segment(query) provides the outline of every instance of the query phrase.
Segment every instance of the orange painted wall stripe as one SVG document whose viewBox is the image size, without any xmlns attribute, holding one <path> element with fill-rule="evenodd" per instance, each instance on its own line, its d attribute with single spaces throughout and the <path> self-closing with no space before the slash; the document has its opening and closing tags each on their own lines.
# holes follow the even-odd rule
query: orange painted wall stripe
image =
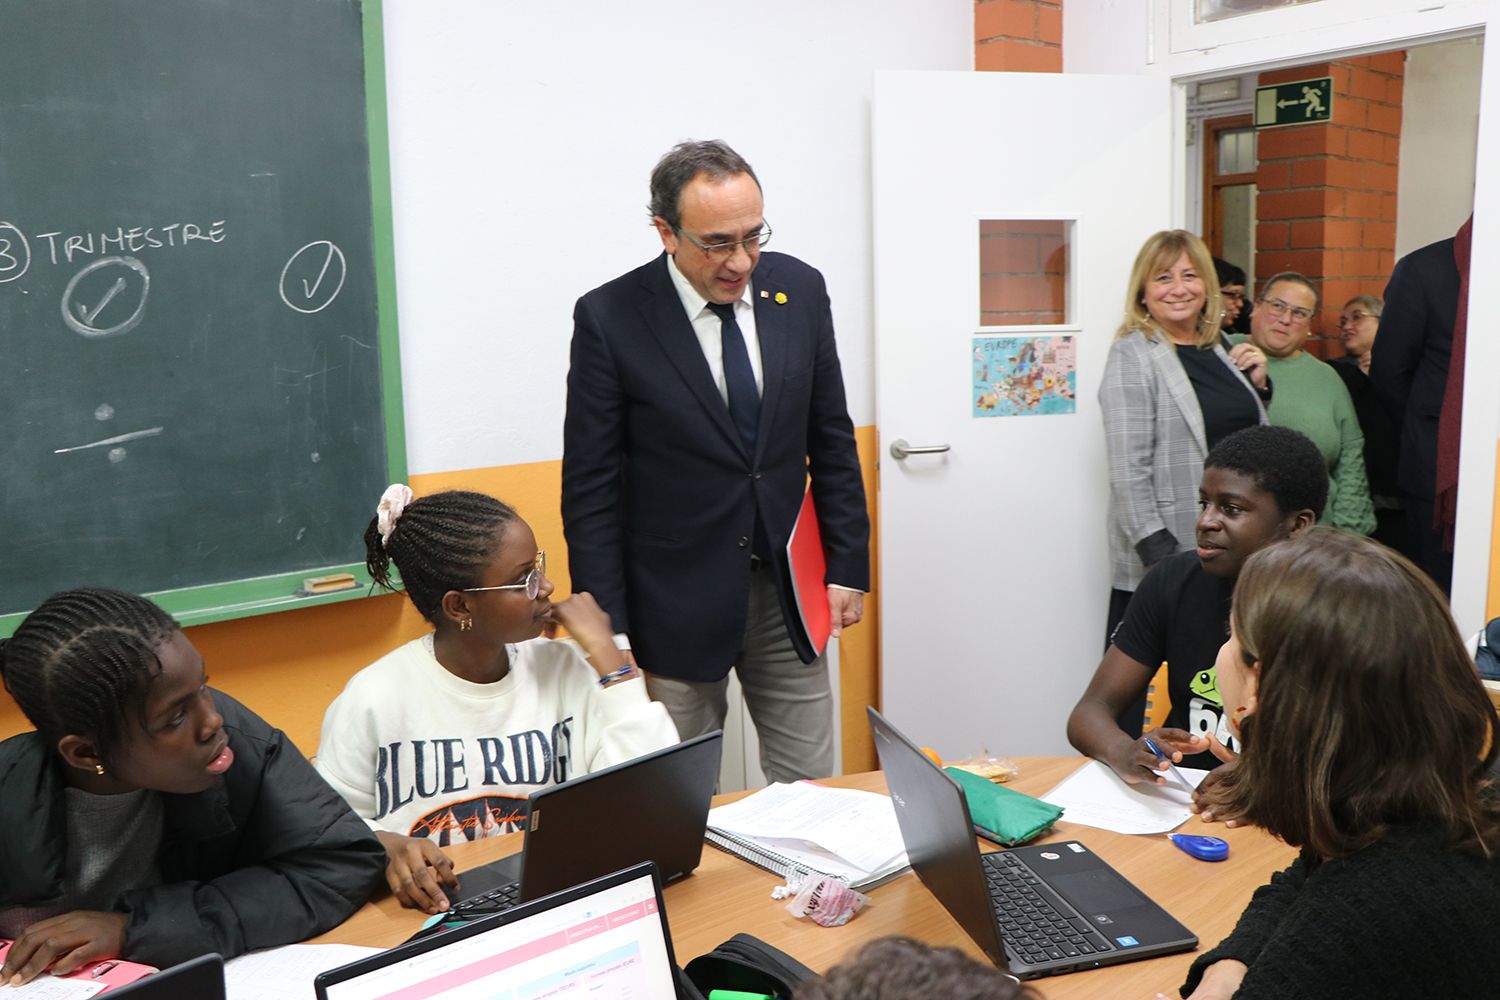
<svg viewBox="0 0 1500 1000">
<path fill-rule="evenodd" d="M 324 710 L 355 672 L 402 643 L 423 633 L 428 627 L 402 594 L 383 596 L 193 627 L 185 631 L 204 656 L 213 685 L 239 699 L 287 734 L 307 754 L 315 753 Z M 535 531 L 540 546 L 549 552 L 549 569 L 561 594 L 570 590 L 560 510 L 560 460 L 417 476 L 409 484 L 420 495 L 458 487 L 492 494 L 515 506 Z M 852 771 L 873 769 L 875 760 L 864 716 L 864 705 L 873 703 L 878 691 L 878 592 L 867 596 L 865 623 L 850 630 L 842 640 L 842 683 L 845 768 Z M 874 466 L 875 430 L 873 426 L 855 429 L 874 522 Z M 0 697 L 0 738 L 32 728 L 8 695 Z M 370 497 L 371 511 L 378 498 Z"/>
</svg>

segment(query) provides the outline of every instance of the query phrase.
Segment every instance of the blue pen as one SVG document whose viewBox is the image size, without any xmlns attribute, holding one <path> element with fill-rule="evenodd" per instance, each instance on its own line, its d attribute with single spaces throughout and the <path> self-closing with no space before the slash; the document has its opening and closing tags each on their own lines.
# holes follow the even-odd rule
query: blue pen
<svg viewBox="0 0 1500 1000">
<path fill-rule="evenodd" d="M 1154 742 L 1148 738 L 1143 740 L 1146 747 L 1156 756 L 1158 760 L 1167 762 L 1169 770 L 1173 776 L 1190 794 L 1196 790 L 1180 771 Z"/>
</svg>

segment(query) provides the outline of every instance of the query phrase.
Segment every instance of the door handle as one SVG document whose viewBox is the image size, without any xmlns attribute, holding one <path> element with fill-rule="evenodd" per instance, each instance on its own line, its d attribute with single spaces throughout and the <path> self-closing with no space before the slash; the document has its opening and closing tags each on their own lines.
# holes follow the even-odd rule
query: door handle
<svg viewBox="0 0 1500 1000">
<path fill-rule="evenodd" d="M 941 454 L 950 451 L 950 445 L 946 444 L 919 446 L 911 446 L 903 439 L 898 438 L 891 443 L 889 450 L 891 455 L 894 459 L 901 460 L 910 455 L 927 454 Z"/>
</svg>

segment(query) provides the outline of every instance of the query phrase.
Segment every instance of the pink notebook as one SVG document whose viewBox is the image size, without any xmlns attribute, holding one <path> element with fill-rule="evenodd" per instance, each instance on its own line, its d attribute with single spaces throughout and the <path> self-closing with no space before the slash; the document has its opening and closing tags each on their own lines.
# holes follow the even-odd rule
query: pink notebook
<svg viewBox="0 0 1500 1000">
<path fill-rule="evenodd" d="M 160 970 L 152 966 L 116 959 L 111 959 L 87 964 L 64 977 L 39 976 L 33 983 L 51 979 L 59 979 L 59 985 L 76 982 L 78 987 L 76 992 L 69 992 L 68 996 L 92 997 L 135 982 Z M 12 944 L 12 940 L 0 939 L 0 963 L 2 963 Z"/>
</svg>

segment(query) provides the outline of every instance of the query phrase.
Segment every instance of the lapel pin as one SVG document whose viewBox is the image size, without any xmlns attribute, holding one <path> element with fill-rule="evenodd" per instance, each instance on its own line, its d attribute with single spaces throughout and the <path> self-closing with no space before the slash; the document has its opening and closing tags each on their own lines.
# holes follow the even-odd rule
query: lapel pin
<svg viewBox="0 0 1500 1000">
<path fill-rule="evenodd" d="M 759 294 L 761 298 L 770 298 L 770 293 L 765 290 L 761 290 Z"/>
<path fill-rule="evenodd" d="M 777 292 L 774 297 L 776 303 L 780 305 L 784 304 L 788 301 L 788 297 L 785 292 Z"/>
</svg>

